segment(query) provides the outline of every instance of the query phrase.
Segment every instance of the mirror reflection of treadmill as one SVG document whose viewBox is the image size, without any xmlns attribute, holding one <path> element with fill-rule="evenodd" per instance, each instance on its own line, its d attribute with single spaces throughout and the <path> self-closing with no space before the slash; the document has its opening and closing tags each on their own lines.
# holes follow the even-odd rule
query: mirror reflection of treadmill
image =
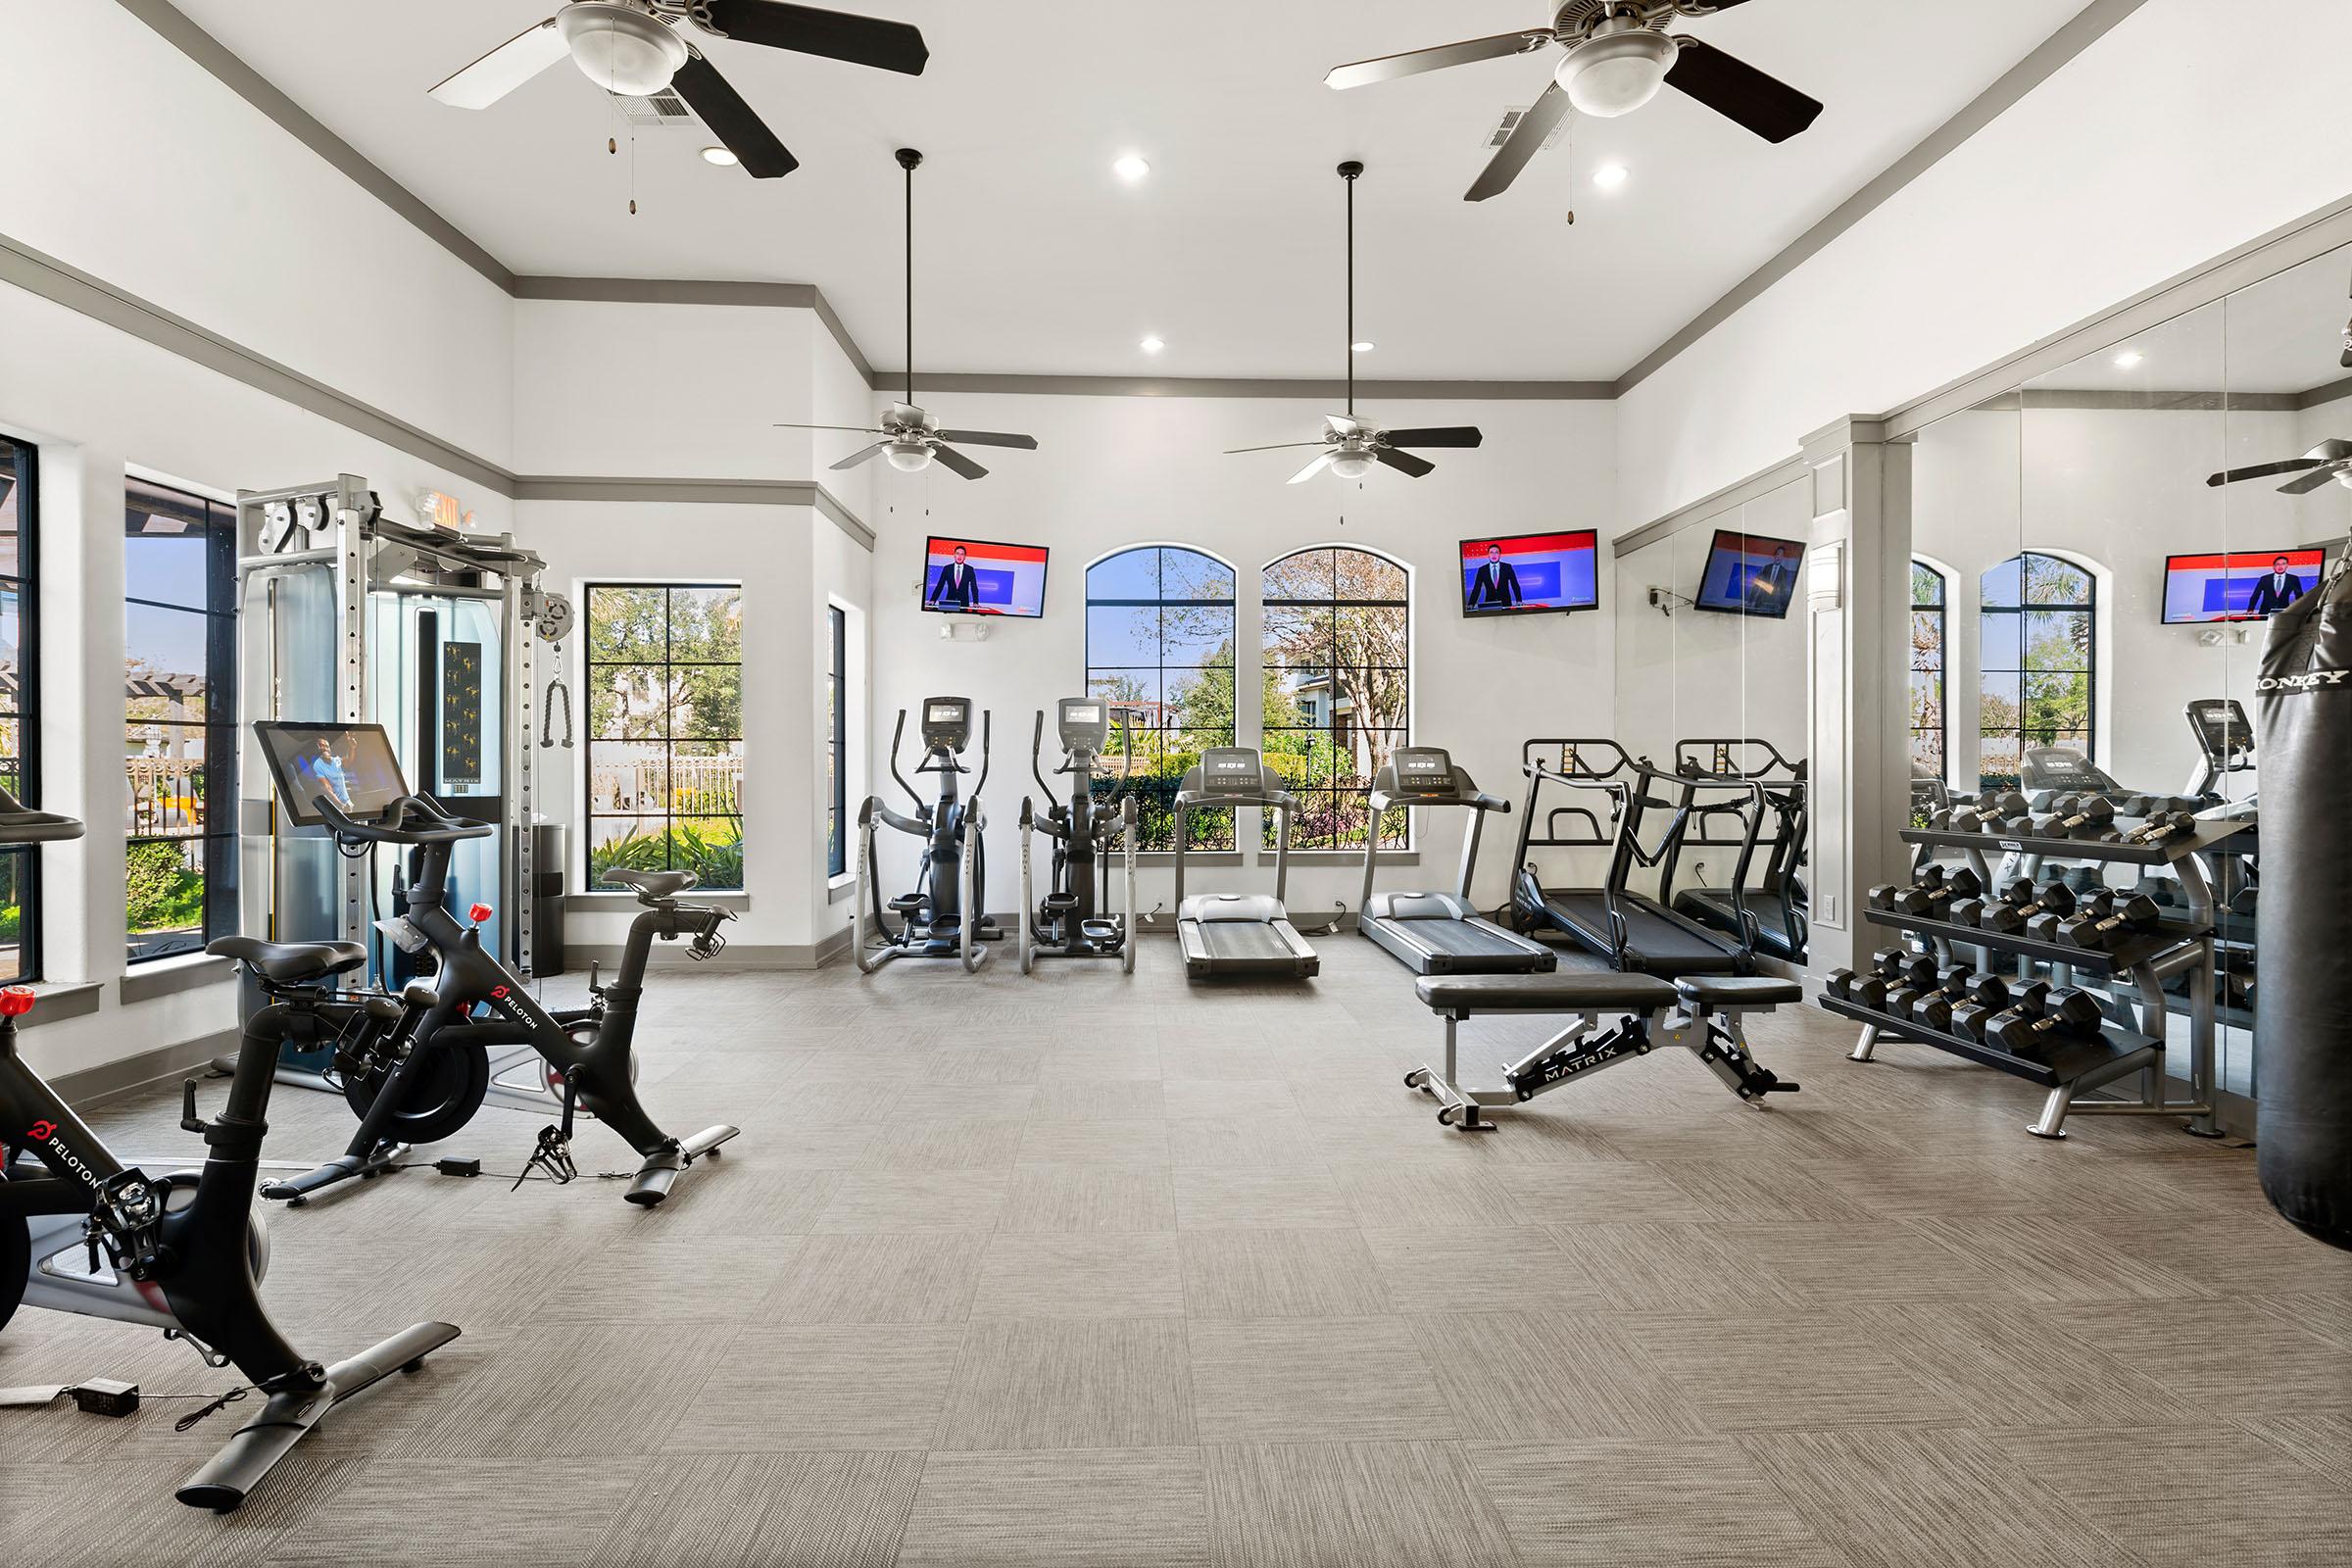
<svg viewBox="0 0 2352 1568">
<path fill-rule="evenodd" d="M 1729 740 L 1677 742 L 1677 769 L 1703 783 L 1711 775 L 1729 784 L 1752 782 L 1763 786 L 1763 819 L 1770 824 L 1769 837 L 1760 835 L 1737 886 L 1690 885 L 1673 893 L 1671 908 L 1719 932 L 1739 933 L 1743 912 L 1751 927 L 1755 946 L 1762 954 L 1792 963 L 1806 962 L 1809 946 L 1809 892 L 1802 878 L 1809 823 L 1805 762 L 1787 759 L 1764 738 L 1743 737 Z M 1710 808 L 1702 799 L 1690 819 L 1697 831 L 1687 834 L 1677 852 L 1704 847 L 1740 854 L 1745 831 L 1738 800 Z M 1725 840 L 1713 832 L 1718 816 L 1740 823 L 1740 838 Z M 1754 864 L 1754 852 L 1763 853 L 1761 869 Z"/>
<path fill-rule="evenodd" d="M 1176 876 L 1178 933 L 1189 978 L 1229 977 L 1309 978 L 1319 972 L 1319 956 L 1293 926 L 1283 902 L 1295 801 L 1279 777 L 1266 768 L 1255 748 L 1222 747 L 1203 750 L 1200 760 L 1185 773 L 1177 795 Z M 1198 810 L 1227 810 L 1251 805 L 1280 812 L 1275 894 L 1271 895 L 1212 894 L 1188 896 L 1184 893 L 1190 812 Z"/>
<path fill-rule="evenodd" d="M 1377 772 L 1372 788 L 1358 929 L 1418 974 L 1548 973 L 1557 967 L 1553 951 L 1482 918 L 1471 903 L 1471 885 L 1483 823 L 1489 811 L 1508 813 L 1510 804 L 1481 791 L 1467 771 L 1451 764 L 1449 755 L 1440 748 L 1400 747 Z M 1377 854 L 1377 824 L 1387 809 L 1413 807 L 1463 808 L 1470 811 L 1454 892 L 1372 892 Z"/>
</svg>

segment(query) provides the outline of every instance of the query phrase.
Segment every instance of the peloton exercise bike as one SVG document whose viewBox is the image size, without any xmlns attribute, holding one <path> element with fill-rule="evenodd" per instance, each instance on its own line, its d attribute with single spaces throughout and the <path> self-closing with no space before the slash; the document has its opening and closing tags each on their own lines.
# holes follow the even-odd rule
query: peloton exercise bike
<svg viewBox="0 0 2352 1568">
<path fill-rule="evenodd" d="M 924 700 L 919 733 L 926 753 L 915 772 L 939 776 L 937 800 L 926 804 L 900 771 L 897 760 L 907 711 L 900 710 L 891 750 L 891 773 L 915 806 L 912 817 L 893 811 L 879 796 L 869 797 L 860 808 L 852 955 L 861 972 L 871 973 L 900 957 L 958 958 L 967 972 L 977 972 L 992 956 L 986 944 L 1003 940 L 1003 932 L 980 907 L 986 885 L 981 796 L 989 771 L 990 714 L 981 712 L 981 769 L 969 801 L 960 800 L 957 779 L 970 771 L 959 759 L 971 746 L 973 706 L 967 697 L 935 697 Z M 875 840 L 877 823 L 925 841 L 926 851 L 914 892 L 890 901 L 889 909 L 901 918 L 895 930 L 884 915 Z"/>
<path fill-rule="evenodd" d="M 349 1358 L 324 1366 L 295 1350 L 272 1322 L 259 1296 L 270 1249 L 253 1199 L 286 1009 L 272 1003 L 247 1019 L 225 1108 L 209 1123 L 197 1117 L 195 1081 L 186 1083 L 182 1128 L 202 1135 L 209 1151 L 202 1170 L 153 1176 L 121 1162 L 18 1054 L 18 1019 L 35 1004 L 30 987 L 0 989 L 0 1327 L 22 1304 L 151 1327 L 190 1345 L 210 1367 L 234 1366 L 263 1404 L 175 1494 L 181 1503 L 231 1512 L 333 1407 L 396 1372 L 415 1372 L 425 1357 L 460 1335 L 450 1323 L 421 1322 Z M 316 978 L 365 962 L 365 951 L 349 943 L 269 943 L 228 937 L 207 951 L 245 961 L 268 981 Z M 84 825 L 73 818 L 28 810 L 0 789 L 0 847 L 80 838 Z M 22 1542 L 23 1556 L 38 1558 L 39 1543 Z"/>
<path fill-rule="evenodd" d="M 1019 956 L 1022 973 L 1031 973 L 1035 959 L 1053 957 L 1117 959 L 1126 973 L 1134 972 L 1134 929 L 1139 828 L 1134 797 L 1121 797 L 1115 826 L 1105 836 L 1098 819 L 1103 812 L 1090 790 L 1097 759 L 1108 741 L 1107 706 L 1098 698 L 1064 698 L 1057 702 L 1056 721 L 1065 760 L 1055 772 L 1070 778 L 1068 803 L 1057 801 L 1042 769 L 1043 710 L 1037 712 L 1032 751 L 1033 772 L 1049 807 L 1041 816 L 1030 798 L 1023 797 L 1019 821 L 1021 840 Z M 1032 892 L 1033 834 L 1044 833 L 1054 844 L 1051 888 L 1039 902 Z M 1119 914 L 1108 914 L 1112 855 L 1124 862 L 1124 901 Z M 1100 866 L 1100 896 L 1095 869 Z"/>
<path fill-rule="evenodd" d="M 481 924 L 492 911 L 475 905 L 464 924 L 442 903 L 454 844 L 491 835 L 492 825 L 454 816 L 426 797 L 411 794 L 381 725 L 261 722 L 254 727 L 287 819 L 296 826 L 326 826 L 347 856 L 386 843 L 414 853 L 407 910 L 398 923 L 437 966 L 395 998 L 319 998 L 346 1028 L 397 1008 L 397 1019 L 352 1065 L 362 1119 L 344 1154 L 309 1172 L 263 1186 L 263 1197 L 297 1203 L 327 1188 L 393 1168 L 450 1102 L 450 1086 L 478 1100 L 490 1059 L 523 1047 L 538 1053 L 559 1102 L 559 1120 L 542 1130 L 529 1165 L 563 1184 L 578 1174 L 568 1152 L 577 1111 L 584 1110 L 613 1129 L 642 1158 L 623 1198 L 637 1206 L 658 1206 L 689 1164 L 739 1135 L 734 1125 L 716 1124 L 682 1141 L 660 1130 L 636 1096 L 633 1036 L 645 963 L 656 934 L 690 934 L 705 948 L 715 941 L 720 911 L 676 905 L 674 895 L 692 882 L 685 873 L 639 873 L 636 886 L 648 908 L 634 922 L 618 981 L 600 987 L 591 1007 L 551 1014 L 482 943 Z M 342 798 L 305 763 L 321 732 L 349 743 Z"/>
</svg>

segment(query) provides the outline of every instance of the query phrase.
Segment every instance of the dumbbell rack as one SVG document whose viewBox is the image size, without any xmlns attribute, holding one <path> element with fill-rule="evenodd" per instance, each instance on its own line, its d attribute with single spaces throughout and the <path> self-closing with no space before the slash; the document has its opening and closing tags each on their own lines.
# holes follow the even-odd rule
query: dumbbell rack
<svg viewBox="0 0 2352 1568">
<path fill-rule="evenodd" d="M 2246 828 L 2243 822 L 2223 822 L 2167 842 L 2143 844 L 1988 835 L 1938 828 L 1905 828 L 1900 837 L 1917 850 L 1915 872 L 1939 849 L 1958 849 L 1988 891 L 1998 886 L 1987 856 L 2017 857 L 2019 875 L 2034 876 L 2044 858 L 2173 867 L 2188 903 L 2188 918 L 2127 937 L 2110 949 L 2089 949 L 1883 909 L 1865 910 L 1868 922 L 1916 935 L 1946 964 L 1960 948 L 1978 950 L 1980 972 L 1991 972 L 1995 955 L 2051 965 L 2054 983 L 2069 984 L 2076 976 L 2103 982 L 2117 1004 L 2135 1003 L 2142 1033 L 2106 1026 L 2099 1041 L 2080 1040 L 2031 1057 L 1823 995 L 1822 1007 L 1865 1025 L 1851 1059 L 1869 1062 L 1882 1040 L 1928 1045 L 2034 1082 L 2049 1090 L 2042 1113 L 2027 1130 L 2038 1137 L 2061 1139 L 2070 1113 L 2183 1116 L 2192 1135 L 2216 1137 L 2214 900 L 2198 857 Z M 2164 1063 L 2168 1002 L 2163 980 L 2184 972 L 2189 979 L 2189 1098 L 2169 1100 Z M 2083 1098 L 2137 1073 L 2137 1099 Z"/>
</svg>

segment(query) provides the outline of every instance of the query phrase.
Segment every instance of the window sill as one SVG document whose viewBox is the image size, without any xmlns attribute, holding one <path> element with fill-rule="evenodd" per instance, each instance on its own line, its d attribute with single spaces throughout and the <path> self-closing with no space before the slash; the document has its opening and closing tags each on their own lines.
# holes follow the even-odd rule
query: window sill
<svg viewBox="0 0 2352 1568">
<path fill-rule="evenodd" d="M 126 971 L 117 982 L 119 1002 L 125 1005 L 140 1003 L 231 979 L 237 965 L 229 959 L 199 953 L 139 964 Z"/>
<path fill-rule="evenodd" d="M 100 982 L 71 982 L 57 983 L 36 981 L 32 984 L 36 995 L 36 1004 L 33 1009 L 19 1019 L 19 1028 L 25 1028 L 95 1014 L 101 1009 L 104 987 Z"/>
<path fill-rule="evenodd" d="M 1345 850 L 1294 850 L 1289 853 L 1289 861 L 1294 866 L 1325 867 L 1339 865 L 1361 867 L 1364 857 L 1360 851 Z M 1381 851 L 1376 856 L 1376 867 L 1398 866 L 1418 866 L 1422 861 L 1418 851 Z M 1256 865 L 1272 866 L 1278 858 L 1276 852 L 1261 850 L 1256 852 Z"/>
<path fill-rule="evenodd" d="M 1243 855 L 1232 851 L 1188 851 L 1184 857 L 1187 866 L 1240 866 L 1245 863 Z M 1162 852 L 1140 852 L 1137 858 L 1140 867 L 1172 867 L 1177 860 L 1173 851 Z"/>
<path fill-rule="evenodd" d="M 564 896 L 564 910 L 574 913 L 619 913 L 643 907 L 634 893 L 617 890 L 609 892 L 569 893 Z M 680 902 L 742 911 L 751 908 L 748 894 L 733 891 L 709 893 L 695 888 L 679 895 Z"/>
<path fill-rule="evenodd" d="M 845 873 L 829 878 L 827 885 L 827 905 L 837 904 L 854 897 L 857 885 L 856 873 Z"/>
</svg>

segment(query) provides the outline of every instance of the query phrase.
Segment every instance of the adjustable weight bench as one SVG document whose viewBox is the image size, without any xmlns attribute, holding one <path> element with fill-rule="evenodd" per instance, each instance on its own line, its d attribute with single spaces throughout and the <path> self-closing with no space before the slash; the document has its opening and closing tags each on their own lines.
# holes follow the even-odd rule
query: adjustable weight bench
<svg viewBox="0 0 2352 1568">
<path fill-rule="evenodd" d="M 1758 1103 L 1770 1093 L 1794 1093 L 1799 1087 L 1757 1065 L 1744 1040 L 1740 1017 L 1802 1000 L 1800 983 L 1769 977 L 1691 976 L 1670 980 L 1637 973 L 1573 972 L 1526 975 L 1425 976 L 1415 985 L 1418 998 L 1446 1020 L 1444 1069 L 1426 1064 L 1405 1075 L 1404 1083 L 1440 1101 L 1439 1122 L 1467 1131 L 1494 1130 L 1483 1112 L 1515 1105 L 1661 1045 L 1679 1045 L 1692 1052 L 1740 1100 Z M 1504 1069 L 1502 1087 L 1481 1088 L 1461 1084 L 1456 1063 L 1459 1023 L 1480 1014 L 1574 1014 L 1574 1022 Z"/>
</svg>

